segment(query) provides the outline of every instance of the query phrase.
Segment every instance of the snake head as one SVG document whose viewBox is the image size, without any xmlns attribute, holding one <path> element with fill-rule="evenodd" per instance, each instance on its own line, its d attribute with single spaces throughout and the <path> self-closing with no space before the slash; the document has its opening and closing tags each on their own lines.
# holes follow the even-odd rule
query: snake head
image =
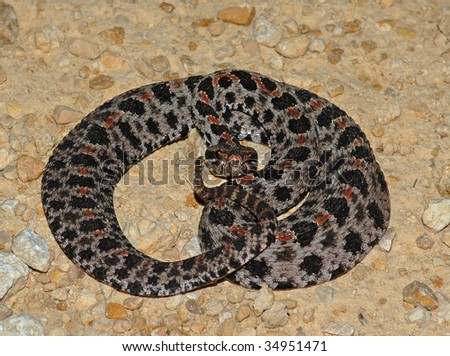
<svg viewBox="0 0 450 356">
<path fill-rule="evenodd" d="M 226 179 L 235 178 L 255 172 L 257 168 L 257 153 L 254 148 L 240 145 L 238 146 L 218 145 L 207 147 L 205 154 L 205 162 L 211 173 L 215 176 Z"/>
</svg>

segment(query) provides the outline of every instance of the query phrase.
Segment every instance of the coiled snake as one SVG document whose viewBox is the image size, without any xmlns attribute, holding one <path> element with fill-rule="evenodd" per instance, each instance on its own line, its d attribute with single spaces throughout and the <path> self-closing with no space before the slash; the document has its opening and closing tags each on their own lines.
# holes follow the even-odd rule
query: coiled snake
<svg viewBox="0 0 450 356">
<path fill-rule="evenodd" d="M 103 104 L 88 115 L 72 130 L 54 150 L 45 170 L 42 182 L 42 202 L 51 231 L 64 252 L 72 261 L 98 280 L 124 292 L 145 296 L 163 296 L 186 292 L 218 281 L 225 277 L 246 287 L 257 288 L 264 284 L 274 289 L 296 288 L 318 284 L 338 277 L 359 263 L 377 243 L 388 226 L 390 214 L 389 195 L 385 179 L 363 132 L 346 113 L 328 101 L 308 91 L 285 84 L 256 73 L 239 70 L 230 70 L 148 85 L 128 91 Z M 217 188 L 206 188 L 201 181 L 200 167 L 196 168 L 195 190 L 200 197 L 207 200 L 200 223 L 199 234 L 204 254 L 180 261 L 160 262 L 138 251 L 122 233 L 113 208 L 113 193 L 115 185 L 131 166 L 163 146 L 186 137 L 193 128 L 199 129 L 208 146 L 204 157 L 211 173 L 228 179 L 228 183 Z M 262 170 L 256 171 L 256 151 L 241 144 L 243 138 L 268 145 L 271 151 L 269 163 Z M 282 220 L 275 217 L 289 210 L 294 211 Z"/>
</svg>

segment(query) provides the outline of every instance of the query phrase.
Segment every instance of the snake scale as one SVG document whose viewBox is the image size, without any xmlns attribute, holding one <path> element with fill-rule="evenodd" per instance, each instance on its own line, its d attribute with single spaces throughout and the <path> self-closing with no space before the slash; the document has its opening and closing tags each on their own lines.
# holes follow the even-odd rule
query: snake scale
<svg viewBox="0 0 450 356">
<path fill-rule="evenodd" d="M 226 278 L 245 287 L 258 288 L 264 284 L 276 290 L 311 286 L 331 280 L 347 272 L 364 258 L 377 243 L 387 228 L 390 216 L 390 205 L 387 184 L 364 133 L 346 113 L 328 101 L 308 91 L 272 79 L 257 73 L 241 70 L 225 70 L 203 75 L 152 84 L 128 91 L 108 101 L 86 116 L 57 146 L 49 160 L 42 179 L 42 198 L 45 214 L 54 237 L 67 256 L 94 278 L 118 290 L 140 296 L 164 296 L 187 292 Z M 185 137 L 195 128 L 199 130 L 208 147 L 205 153 L 205 162 L 211 173 L 228 179 L 225 185 L 208 189 L 203 183 L 198 161 L 195 176 L 195 193 L 206 202 L 198 228 L 203 254 L 179 261 L 164 262 L 153 259 L 133 247 L 121 230 L 113 206 L 114 187 L 129 168 L 159 148 Z M 270 158 L 264 168 L 256 170 L 256 151 L 243 144 L 244 139 L 267 145 L 270 149 Z M 289 211 L 286 218 L 276 217 Z"/>
</svg>

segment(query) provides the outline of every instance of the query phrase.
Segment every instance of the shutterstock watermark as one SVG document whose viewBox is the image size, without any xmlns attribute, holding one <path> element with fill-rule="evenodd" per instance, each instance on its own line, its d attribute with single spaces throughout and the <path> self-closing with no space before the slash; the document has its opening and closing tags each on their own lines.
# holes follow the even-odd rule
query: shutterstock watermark
<svg viewBox="0 0 450 356">
<path fill-rule="evenodd" d="M 170 159 L 161 159 L 151 158 L 140 161 L 132 165 L 133 169 L 133 175 L 137 175 L 137 181 L 130 177 L 130 170 L 126 171 L 127 167 L 125 157 L 121 160 L 111 160 L 103 162 L 101 169 L 103 179 L 109 181 L 117 182 L 121 179 L 124 186 L 133 184 L 143 185 L 150 184 L 158 186 L 171 184 L 180 185 L 193 184 L 196 166 L 196 160 L 200 154 L 193 151 L 186 153 L 177 150 Z M 346 161 L 343 158 L 333 161 L 311 159 L 299 162 L 290 159 L 275 161 L 270 158 L 270 153 L 266 153 L 259 161 L 259 167 L 264 167 L 253 175 L 264 179 L 266 185 L 282 185 L 287 187 L 300 184 L 305 187 L 312 187 L 320 184 L 326 182 L 327 174 L 331 171 L 336 171 Z M 238 174 L 234 177 L 229 177 L 228 182 L 232 182 L 232 178 L 242 179 L 248 187 L 253 181 L 256 185 L 258 180 L 248 179 L 253 174 L 247 174 L 247 177 Z M 205 185 L 214 184 L 214 180 L 208 179 L 208 175 L 203 175 Z M 240 164 L 245 165 L 245 160 Z M 346 177 L 340 176 L 345 181 Z"/>
</svg>

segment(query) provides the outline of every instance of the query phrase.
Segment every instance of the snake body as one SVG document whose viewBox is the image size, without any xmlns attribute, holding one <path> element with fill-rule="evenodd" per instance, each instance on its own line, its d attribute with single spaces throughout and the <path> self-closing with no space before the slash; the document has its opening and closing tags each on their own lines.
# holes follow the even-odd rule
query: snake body
<svg viewBox="0 0 450 356">
<path fill-rule="evenodd" d="M 224 70 L 205 75 L 152 84 L 128 91 L 108 101 L 86 116 L 62 141 L 54 150 L 45 170 L 42 182 L 42 198 L 45 214 L 54 237 L 67 256 L 94 278 L 121 291 L 141 296 L 163 296 L 186 292 L 218 281 L 225 277 L 246 287 L 257 288 L 265 284 L 274 289 L 296 288 L 319 284 L 344 274 L 362 260 L 377 243 L 388 226 L 390 214 L 389 194 L 385 179 L 366 137 L 357 124 L 343 111 L 325 99 L 310 92 L 272 79 L 257 73 L 240 70 Z M 196 127 L 208 145 L 217 148 L 217 157 L 206 157 L 211 169 L 220 161 L 221 147 L 240 149 L 242 138 L 269 145 L 271 152 L 269 163 L 259 171 L 247 169 L 240 175 L 228 177 L 228 184 L 214 188 L 205 188 L 196 170 L 196 191 L 206 202 L 199 228 L 203 254 L 182 261 L 164 262 L 153 259 L 134 248 L 122 233 L 113 208 L 113 191 L 120 178 L 131 166 L 161 147 L 186 137 Z M 277 222 L 275 217 L 287 211 L 292 213 Z M 247 161 L 239 157 L 237 163 L 246 168 Z"/>
</svg>

